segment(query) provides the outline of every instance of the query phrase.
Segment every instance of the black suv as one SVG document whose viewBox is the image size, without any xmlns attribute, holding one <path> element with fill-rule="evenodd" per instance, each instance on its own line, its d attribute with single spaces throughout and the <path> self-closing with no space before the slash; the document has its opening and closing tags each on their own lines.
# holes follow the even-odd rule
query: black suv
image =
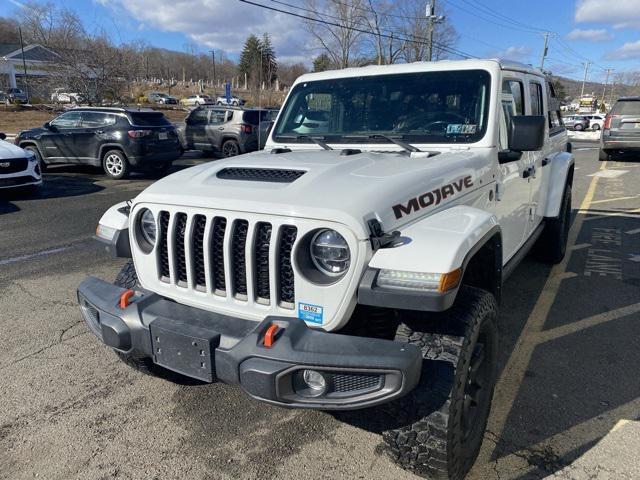
<svg viewBox="0 0 640 480">
<path fill-rule="evenodd" d="M 15 140 L 16 145 L 33 152 L 44 169 L 48 164 L 67 163 L 101 166 L 109 177 L 116 179 L 124 178 L 132 169 L 148 171 L 157 174 L 165 172 L 171 165 L 174 160 L 180 157 L 182 150 L 175 127 L 168 121 L 162 113 L 150 109 L 124 108 L 93 108 L 89 107 L 69 110 L 39 128 L 22 131 L 17 136 Z"/>
<path fill-rule="evenodd" d="M 611 155 L 618 153 L 623 153 L 632 152 L 636 154 L 640 151 L 640 97 L 620 97 L 605 118 L 600 143 L 599 160 L 604 161 L 610 159 Z"/>
</svg>

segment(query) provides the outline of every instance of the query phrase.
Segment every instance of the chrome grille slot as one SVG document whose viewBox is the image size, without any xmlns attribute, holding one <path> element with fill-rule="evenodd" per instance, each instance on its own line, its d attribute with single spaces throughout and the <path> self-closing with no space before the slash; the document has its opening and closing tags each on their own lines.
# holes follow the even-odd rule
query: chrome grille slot
<svg viewBox="0 0 640 480">
<path fill-rule="evenodd" d="M 206 221 L 206 216 L 198 214 L 194 218 L 194 224 L 192 232 L 192 262 L 195 280 L 195 288 L 199 290 L 206 291 L 207 285 L 205 270 L 204 248 Z"/>
<path fill-rule="evenodd" d="M 289 225 L 284 225 L 281 229 L 279 243 L 278 268 L 279 294 L 280 306 L 286 308 L 293 309 L 295 304 L 294 274 L 291 261 L 293 246 L 295 242 L 297 234 L 297 228 Z"/>
<path fill-rule="evenodd" d="M 248 230 L 249 226 L 247 220 L 236 220 L 233 226 L 232 245 L 232 253 L 233 295 L 240 299 L 247 300 L 247 290 L 246 245 Z"/>
<path fill-rule="evenodd" d="M 170 282 L 170 272 L 168 254 L 168 231 L 170 215 L 167 211 L 161 211 L 159 217 L 159 263 L 159 267 L 160 279 L 166 282 Z"/>
<path fill-rule="evenodd" d="M 270 273 L 269 252 L 271 243 L 272 227 L 271 223 L 258 222 L 256 231 L 254 245 L 255 284 L 255 294 L 258 302 L 261 303 L 269 304 L 271 295 L 270 283 Z"/>
</svg>

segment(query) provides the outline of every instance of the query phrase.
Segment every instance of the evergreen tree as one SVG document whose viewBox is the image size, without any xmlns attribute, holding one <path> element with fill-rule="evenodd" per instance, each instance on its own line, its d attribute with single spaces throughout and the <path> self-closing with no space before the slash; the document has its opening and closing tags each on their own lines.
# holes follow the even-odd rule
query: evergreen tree
<svg viewBox="0 0 640 480">
<path fill-rule="evenodd" d="M 259 38 L 252 34 L 246 40 L 240 57 L 239 68 L 240 75 L 246 76 L 248 82 L 251 87 L 255 87 L 258 86 L 260 79 L 260 68 L 262 56 L 262 43 Z"/>
<path fill-rule="evenodd" d="M 313 72 L 320 72 L 328 70 L 331 68 L 331 59 L 326 53 L 322 53 L 313 60 Z"/>
<path fill-rule="evenodd" d="M 278 65 L 274 49 L 272 45 L 271 39 L 268 33 L 264 33 L 261 43 L 261 48 L 263 81 L 270 87 L 277 78 Z"/>
</svg>

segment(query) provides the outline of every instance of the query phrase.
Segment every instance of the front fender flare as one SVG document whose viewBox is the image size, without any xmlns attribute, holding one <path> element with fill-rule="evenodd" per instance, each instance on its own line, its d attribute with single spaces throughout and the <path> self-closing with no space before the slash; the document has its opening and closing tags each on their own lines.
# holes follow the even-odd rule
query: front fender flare
<svg viewBox="0 0 640 480">
<path fill-rule="evenodd" d="M 99 221 L 99 225 L 114 230 L 112 238 L 106 238 L 98 233 L 94 237 L 95 240 L 102 244 L 107 252 L 116 257 L 127 258 L 131 258 L 131 251 L 129 237 L 129 207 L 128 202 L 124 201 L 114 205 L 105 212 Z"/>
<path fill-rule="evenodd" d="M 433 311 L 444 311 L 452 305 L 457 293 L 457 288 L 444 293 L 381 288 L 376 285 L 377 273 L 382 269 L 445 274 L 460 268 L 464 269 L 475 253 L 490 239 L 502 234 L 496 217 L 490 213 L 470 206 L 456 206 L 422 219 L 403 230 L 397 246 L 380 249 L 374 253 L 359 288 L 357 301 L 362 304 L 393 308 Z"/>
</svg>

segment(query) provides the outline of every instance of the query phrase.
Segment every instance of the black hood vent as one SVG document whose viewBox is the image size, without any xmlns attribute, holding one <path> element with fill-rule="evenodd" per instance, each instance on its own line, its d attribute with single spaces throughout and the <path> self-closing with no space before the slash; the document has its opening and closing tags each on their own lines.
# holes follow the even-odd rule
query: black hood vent
<svg viewBox="0 0 640 480">
<path fill-rule="evenodd" d="M 232 167 L 228 168 L 224 168 L 217 172 L 217 178 L 228 180 L 255 181 L 262 182 L 285 183 L 292 183 L 303 175 L 305 171 L 299 170 L 277 169 L 249 168 Z"/>
</svg>

